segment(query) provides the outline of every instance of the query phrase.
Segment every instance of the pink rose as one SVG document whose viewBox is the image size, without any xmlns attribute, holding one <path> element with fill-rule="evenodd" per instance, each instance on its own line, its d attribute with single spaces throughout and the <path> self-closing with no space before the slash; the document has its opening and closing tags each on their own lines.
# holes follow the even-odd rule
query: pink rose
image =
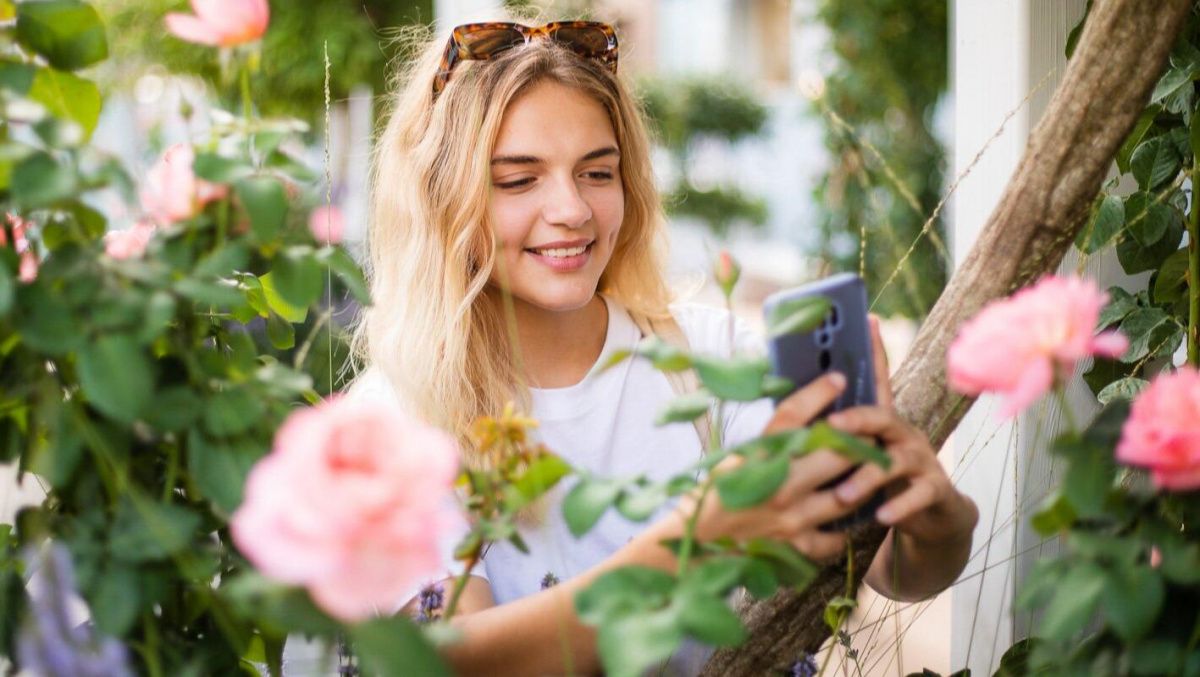
<svg viewBox="0 0 1200 677">
<path fill-rule="evenodd" d="M 277 431 L 273 451 L 253 467 L 246 482 L 244 502 L 231 519 L 231 533 L 238 548 L 265 576 L 306 587 L 316 603 L 331 615 L 345 621 L 363 620 L 377 613 L 389 613 L 423 582 L 438 573 L 441 563 L 438 545 L 440 529 L 454 524 L 453 491 L 458 465 L 456 445 L 448 435 L 408 416 L 396 406 L 335 396 L 317 405 L 294 412 Z"/>
<path fill-rule="evenodd" d="M 1153 483 L 1159 488 L 1173 490 L 1187 490 L 1200 489 L 1200 372 L 1186 365 L 1173 373 L 1160 375 L 1134 399 L 1129 417 L 1125 422 L 1115 456 L 1120 462 L 1149 469 Z"/>
<path fill-rule="evenodd" d="M 339 208 L 330 205 L 318 207 L 311 212 L 308 223 L 310 231 L 317 241 L 326 244 L 336 244 L 342 242 L 344 231 L 344 218 Z"/>
<path fill-rule="evenodd" d="M 196 178 L 193 171 L 194 151 L 189 144 L 175 144 L 166 150 L 162 158 L 147 174 L 144 188 L 140 194 L 143 207 L 152 219 L 161 225 L 165 225 L 190 218 L 199 213 L 208 202 L 224 197 L 227 191 L 225 187 Z"/>
<path fill-rule="evenodd" d="M 140 222 L 127 229 L 108 232 L 104 237 L 105 251 L 109 257 L 116 259 L 140 258 L 143 254 L 156 229 L 152 223 Z"/>
<path fill-rule="evenodd" d="M 725 296 L 730 296 L 740 276 L 741 271 L 740 267 L 727 250 L 722 250 L 719 254 L 714 269 L 714 277 L 717 284 L 722 290 Z"/>
<path fill-rule="evenodd" d="M 1003 396 L 998 415 L 1008 417 L 1020 412 L 1053 386 L 1055 379 L 1068 377 L 1078 361 L 1093 355 L 1116 357 L 1127 351 L 1128 340 L 1118 332 L 1092 333 L 1108 296 L 1091 282 L 1075 277 L 1046 277 L 1034 285 L 1019 291 L 1011 297 L 991 302 L 973 319 L 964 324 L 948 352 L 948 379 L 951 388 L 966 395 L 994 392 Z"/>
<path fill-rule="evenodd" d="M 19 260 L 18 278 L 21 283 L 28 283 L 34 281 L 37 277 L 39 262 L 36 251 L 32 247 L 27 235 L 27 230 L 32 226 L 31 222 L 25 220 L 14 213 L 8 212 L 5 217 L 12 230 L 14 251 L 18 254 Z M 7 246 L 7 238 L 3 228 L 0 228 L 0 246 Z"/>
<path fill-rule="evenodd" d="M 183 40 L 200 44 L 225 47 L 238 45 L 260 39 L 267 27 L 269 19 L 269 8 L 267 0 L 191 0 L 191 5 L 196 14 L 169 13 L 165 19 L 168 30 Z"/>
</svg>

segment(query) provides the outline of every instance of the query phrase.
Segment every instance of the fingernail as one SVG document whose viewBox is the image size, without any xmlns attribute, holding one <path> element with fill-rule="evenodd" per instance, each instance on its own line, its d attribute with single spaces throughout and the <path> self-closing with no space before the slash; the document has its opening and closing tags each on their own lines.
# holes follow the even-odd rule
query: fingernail
<svg viewBox="0 0 1200 677">
<path fill-rule="evenodd" d="M 826 419 L 829 424 L 835 427 L 840 427 L 845 419 L 841 414 L 836 413 L 829 415 Z"/>
<path fill-rule="evenodd" d="M 886 507 L 879 509 L 876 513 L 876 518 L 879 523 L 886 525 L 891 525 L 893 516 L 892 510 Z"/>
<path fill-rule="evenodd" d="M 845 482 L 838 486 L 835 491 L 837 497 L 844 502 L 851 502 L 855 500 L 858 494 L 858 488 L 853 482 Z"/>
<path fill-rule="evenodd" d="M 842 389 L 846 384 L 846 379 L 844 375 L 839 372 L 831 372 L 828 376 L 830 382 L 836 389 Z"/>
</svg>

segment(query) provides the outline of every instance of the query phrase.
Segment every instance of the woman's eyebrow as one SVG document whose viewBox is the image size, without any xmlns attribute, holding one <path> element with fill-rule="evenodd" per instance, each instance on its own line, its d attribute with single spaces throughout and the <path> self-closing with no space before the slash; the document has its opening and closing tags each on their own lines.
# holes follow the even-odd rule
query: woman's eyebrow
<svg viewBox="0 0 1200 677">
<path fill-rule="evenodd" d="M 539 164 L 544 162 L 544 160 L 535 156 L 527 155 L 498 155 L 491 159 L 490 164 L 493 166 L 504 164 L 514 164 L 518 165 Z M 619 150 L 614 146 L 606 146 L 589 152 L 580 158 L 580 162 L 592 160 L 602 157 L 613 155 L 619 157 Z"/>
</svg>

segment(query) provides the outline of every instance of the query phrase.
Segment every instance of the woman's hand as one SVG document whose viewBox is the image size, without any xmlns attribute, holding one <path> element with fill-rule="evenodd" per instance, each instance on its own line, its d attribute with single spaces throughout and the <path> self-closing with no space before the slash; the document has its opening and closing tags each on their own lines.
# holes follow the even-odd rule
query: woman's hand
<svg viewBox="0 0 1200 677">
<path fill-rule="evenodd" d="M 770 500 L 751 508 L 732 510 L 724 508 L 716 491 L 710 491 L 700 508 L 696 536 L 701 542 L 728 536 L 740 541 L 763 537 L 790 542 L 808 557 L 818 560 L 836 558 L 845 552 L 845 535 L 837 532 L 821 532 L 818 527 L 852 512 L 862 501 L 847 501 L 836 496 L 833 488 L 819 489 L 825 484 L 850 470 L 854 463 L 831 451 L 823 450 L 792 460 L 787 480 Z M 762 434 L 766 435 L 807 425 L 841 393 L 847 383 L 841 374 L 831 373 L 798 390 L 780 403 Z M 681 501 L 679 510 L 673 514 L 676 531 L 682 527 L 682 521 L 695 510 L 697 496 L 693 494 Z M 714 473 L 726 472 L 743 461 L 734 455 L 715 467 Z"/>
<path fill-rule="evenodd" d="M 864 464 L 852 475 L 837 486 L 833 493 L 846 505 L 857 505 L 881 489 L 886 489 L 889 499 L 876 511 L 876 520 L 895 529 L 919 544 L 941 544 L 970 539 L 979 514 L 972 500 L 955 489 L 924 434 L 900 418 L 893 407 L 887 361 L 879 331 L 878 320 L 873 315 L 870 320 L 873 342 L 878 405 L 851 408 L 831 415 L 827 420 L 834 427 L 849 433 L 879 440 L 884 446 L 892 462 L 888 471 L 875 464 Z"/>
</svg>

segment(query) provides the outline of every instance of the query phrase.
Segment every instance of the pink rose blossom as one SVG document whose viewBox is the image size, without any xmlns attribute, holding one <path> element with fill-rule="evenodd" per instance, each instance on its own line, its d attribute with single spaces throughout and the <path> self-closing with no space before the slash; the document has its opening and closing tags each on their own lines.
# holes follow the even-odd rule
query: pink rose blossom
<svg viewBox="0 0 1200 677">
<path fill-rule="evenodd" d="M 1129 418 L 1125 422 L 1115 456 L 1120 462 L 1149 469 L 1153 483 L 1159 488 L 1171 490 L 1187 490 L 1200 489 L 1200 371 L 1186 366 L 1171 374 L 1160 375 L 1144 390 L 1134 400 Z"/>
<path fill-rule="evenodd" d="M 210 183 L 196 177 L 193 172 L 194 152 L 189 144 L 175 144 L 166 150 L 158 163 L 148 172 L 141 198 L 143 207 L 153 220 L 162 225 L 188 219 L 199 213 L 207 203 L 225 196 L 227 189 L 223 186 Z"/>
<path fill-rule="evenodd" d="M 254 466 L 247 479 L 244 502 L 231 519 L 231 531 L 237 547 L 265 576 L 306 587 L 316 603 L 336 618 L 352 622 L 395 610 L 403 593 L 414 593 L 421 583 L 439 572 L 439 531 L 454 524 L 453 490 L 458 464 L 456 445 L 448 435 L 406 415 L 399 407 L 336 396 L 317 405 L 294 412 L 277 431 L 273 451 Z"/>
<path fill-rule="evenodd" d="M 269 8 L 267 0 L 191 0 L 191 5 L 196 14 L 169 13 L 165 19 L 168 30 L 183 40 L 200 44 L 225 47 L 238 45 L 260 39 L 267 27 L 269 19 Z"/>
<path fill-rule="evenodd" d="M 344 220 L 341 210 L 334 206 L 322 206 L 313 210 L 310 215 L 308 224 L 311 233 L 316 240 L 324 244 L 336 244 L 342 242 L 344 231 Z"/>
<path fill-rule="evenodd" d="M 948 352 L 948 379 L 951 388 L 966 395 L 995 392 L 1003 397 L 998 413 L 1002 417 L 1009 417 L 1023 410 L 1053 386 L 1056 379 L 1068 377 L 1078 361 L 1093 355 L 1116 357 L 1127 351 L 1128 340 L 1118 332 L 1092 333 L 1108 296 L 1091 282 L 1075 277 L 1046 277 L 1034 285 L 1018 292 L 1009 298 L 991 302 L 973 319 L 964 324 Z"/>
<path fill-rule="evenodd" d="M 140 222 L 130 228 L 108 232 L 104 237 L 105 251 L 109 257 L 117 259 L 141 258 L 156 229 L 152 223 Z"/>
<path fill-rule="evenodd" d="M 18 280 L 23 283 L 30 283 L 36 279 L 39 265 L 38 257 L 28 238 L 27 233 L 32 224 L 11 212 L 7 212 L 6 217 L 7 222 L 12 229 L 14 250 L 19 257 Z M 7 238 L 2 227 L 0 230 L 0 246 L 7 246 Z"/>
</svg>

